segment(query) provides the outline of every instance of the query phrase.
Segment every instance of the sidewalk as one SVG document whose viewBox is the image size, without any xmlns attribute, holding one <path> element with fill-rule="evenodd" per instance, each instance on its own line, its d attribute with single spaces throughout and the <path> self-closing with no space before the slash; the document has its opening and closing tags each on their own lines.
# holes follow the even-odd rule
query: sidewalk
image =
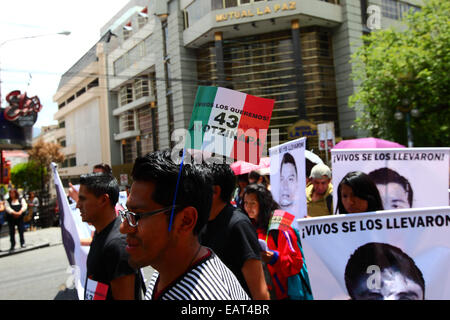
<svg viewBox="0 0 450 320">
<path fill-rule="evenodd" d="M 20 248 L 20 241 L 18 232 L 16 227 L 15 237 L 16 243 L 15 250 L 10 252 L 10 244 L 9 233 L 7 223 L 2 228 L 0 235 L 0 258 L 6 256 L 40 248 L 50 246 L 62 244 L 62 238 L 61 231 L 60 227 L 52 227 L 41 229 L 34 231 L 25 231 L 24 235 L 26 248 Z"/>
</svg>

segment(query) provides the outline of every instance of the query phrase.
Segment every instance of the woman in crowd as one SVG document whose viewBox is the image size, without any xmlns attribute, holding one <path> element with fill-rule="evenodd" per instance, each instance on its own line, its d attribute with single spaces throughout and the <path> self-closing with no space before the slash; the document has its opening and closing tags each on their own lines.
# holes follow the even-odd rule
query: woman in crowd
<svg viewBox="0 0 450 320">
<path fill-rule="evenodd" d="M 383 210 L 383 203 L 377 187 L 367 174 L 359 171 L 354 171 L 348 173 L 340 182 L 337 193 L 338 199 L 336 213 L 342 214 L 368 212 L 372 211 Z"/>
<path fill-rule="evenodd" d="M 3 195 L 0 195 L 0 231 L 1 233 L 3 222 L 4 224 L 5 214 L 5 203 L 3 197 Z"/>
<path fill-rule="evenodd" d="M 15 226 L 17 225 L 19 233 L 21 246 L 23 248 L 25 247 L 24 230 L 23 213 L 26 212 L 28 206 L 26 201 L 23 197 L 19 197 L 19 192 L 15 189 L 11 189 L 9 193 L 9 197 L 5 203 L 6 213 L 9 228 L 9 232 L 11 245 L 10 251 L 15 250 Z"/>
<path fill-rule="evenodd" d="M 243 208 L 251 220 L 257 231 L 259 239 L 266 241 L 268 249 L 268 251 L 262 250 L 261 255 L 263 261 L 267 266 L 270 276 L 267 282 L 269 290 L 272 294 L 272 299 L 288 299 L 287 288 L 288 277 L 292 276 L 299 273 L 303 264 L 303 259 L 297 241 L 296 233 L 291 229 L 286 231 L 272 230 L 268 231 L 269 223 L 273 213 L 279 206 L 273 199 L 270 191 L 262 184 L 251 184 L 246 187 L 244 194 Z"/>
<path fill-rule="evenodd" d="M 31 209 L 31 219 L 29 220 L 30 224 L 30 229 L 35 231 L 37 226 L 35 221 L 39 219 L 39 200 L 38 198 L 32 190 L 29 194 L 28 204 L 29 208 L 30 211 Z"/>
</svg>

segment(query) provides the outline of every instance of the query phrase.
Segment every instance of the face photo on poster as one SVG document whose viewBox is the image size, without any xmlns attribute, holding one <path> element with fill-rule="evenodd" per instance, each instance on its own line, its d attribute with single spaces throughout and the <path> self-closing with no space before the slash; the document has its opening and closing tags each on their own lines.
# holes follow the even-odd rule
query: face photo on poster
<svg viewBox="0 0 450 320">
<path fill-rule="evenodd" d="M 382 199 L 384 210 L 441 206 L 449 205 L 448 187 L 449 183 L 449 156 L 450 148 L 401 148 L 397 149 L 361 149 L 357 150 L 349 149 L 331 149 L 332 159 L 333 193 L 333 204 L 338 204 L 337 194 L 338 186 L 346 174 L 355 171 L 360 171 L 366 173 L 376 185 Z"/>
<path fill-rule="evenodd" d="M 280 209 L 290 213 L 299 218 L 306 217 L 306 196 L 304 192 L 302 193 L 298 190 L 305 190 L 305 151 L 306 138 L 301 138 L 290 142 L 274 147 L 269 150 L 270 158 L 270 170 L 271 191 L 275 201 L 280 205 Z"/>
<path fill-rule="evenodd" d="M 399 248 L 390 244 L 379 242 L 368 242 L 357 248 L 351 255 L 346 264 L 344 276 L 346 288 L 349 295 L 352 300 L 423 300 L 425 296 L 425 282 L 421 270 L 418 268 L 413 259 Z"/>
<path fill-rule="evenodd" d="M 448 235 L 450 228 L 450 206 L 429 208 L 389 210 L 378 212 L 341 215 L 297 220 L 300 235 L 314 298 L 318 300 L 346 300 L 350 299 L 361 300 L 417 300 L 450 299 L 450 275 L 447 270 L 450 263 L 450 242 Z"/>
</svg>

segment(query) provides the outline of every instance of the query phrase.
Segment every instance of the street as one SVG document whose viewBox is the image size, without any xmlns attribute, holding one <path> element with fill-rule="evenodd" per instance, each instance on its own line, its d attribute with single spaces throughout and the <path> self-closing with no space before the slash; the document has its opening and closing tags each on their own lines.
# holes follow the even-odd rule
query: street
<svg viewBox="0 0 450 320">
<path fill-rule="evenodd" d="M 54 300 L 59 291 L 65 289 L 65 283 L 70 274 L 65 272 L 69 264 L 62 244 L 59 244 L 7 256 L 0 259 L 0 300 Z M 144 269 L 145 278 L 148 281 L 153 271 L 150 266 Z M 69 299 L 73 295 L 67 294 L 59 295 L 59 299 Z"/>
<path fill-rule="evenodd" d="M 69 276 L 66 272 L 68 261 L 64 249 L 62 245 L 55 245 L 4 257 L 0 259 L 0 300 L 53 300 Z"/>
</svg>

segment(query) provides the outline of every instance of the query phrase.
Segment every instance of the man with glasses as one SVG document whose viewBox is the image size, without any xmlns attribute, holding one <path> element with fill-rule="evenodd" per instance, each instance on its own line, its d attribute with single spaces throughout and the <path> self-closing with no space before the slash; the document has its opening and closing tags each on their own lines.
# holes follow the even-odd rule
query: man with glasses
<svg viewBox="0 0 450 320">
<path fill-rule="evenodd" d="M 150 279 L 145 298 L 151 300 L 164 300 L 168 299 L 185 300 L 227 300 L 231 299 L 242 300 L 249 299 L 236 278 L 211 249 L 199 244 L 198 234 L 208 220 L 212 196 L 212 184 L 206 166 L 191 164 L 178 165 L 172 160 L 170 150 L 152 152 L 136 159 L 132 172 L 133 183 L 127 202 L 127 210 L 121 211 L 122 222 L 120 231 L 127 235 L 127 250 L 129 254 L 129 264 L 136 268 L 150 265 L 156 270 Z"/>
<path fill-rule="evenodd" d="M 134 269 L 128 265 L 128 255 L 126 251 L 126 239 L 119 231 L 121 222 L 115 211 L 115 205 L 118 200 L 119 188 L 117 181 L 111 174 L 101 173 L 92 173 L 80 176 L 79 200 L 76 207 L 80 209 L 82 221 L 90 223 L 96 228 L 87 259 L 87 269 L 85 287 L 85 300 L 115 300 L 124 299 L 129 300 L 140 299 L 142 281 L 139 270 Z"/>
</svg>

